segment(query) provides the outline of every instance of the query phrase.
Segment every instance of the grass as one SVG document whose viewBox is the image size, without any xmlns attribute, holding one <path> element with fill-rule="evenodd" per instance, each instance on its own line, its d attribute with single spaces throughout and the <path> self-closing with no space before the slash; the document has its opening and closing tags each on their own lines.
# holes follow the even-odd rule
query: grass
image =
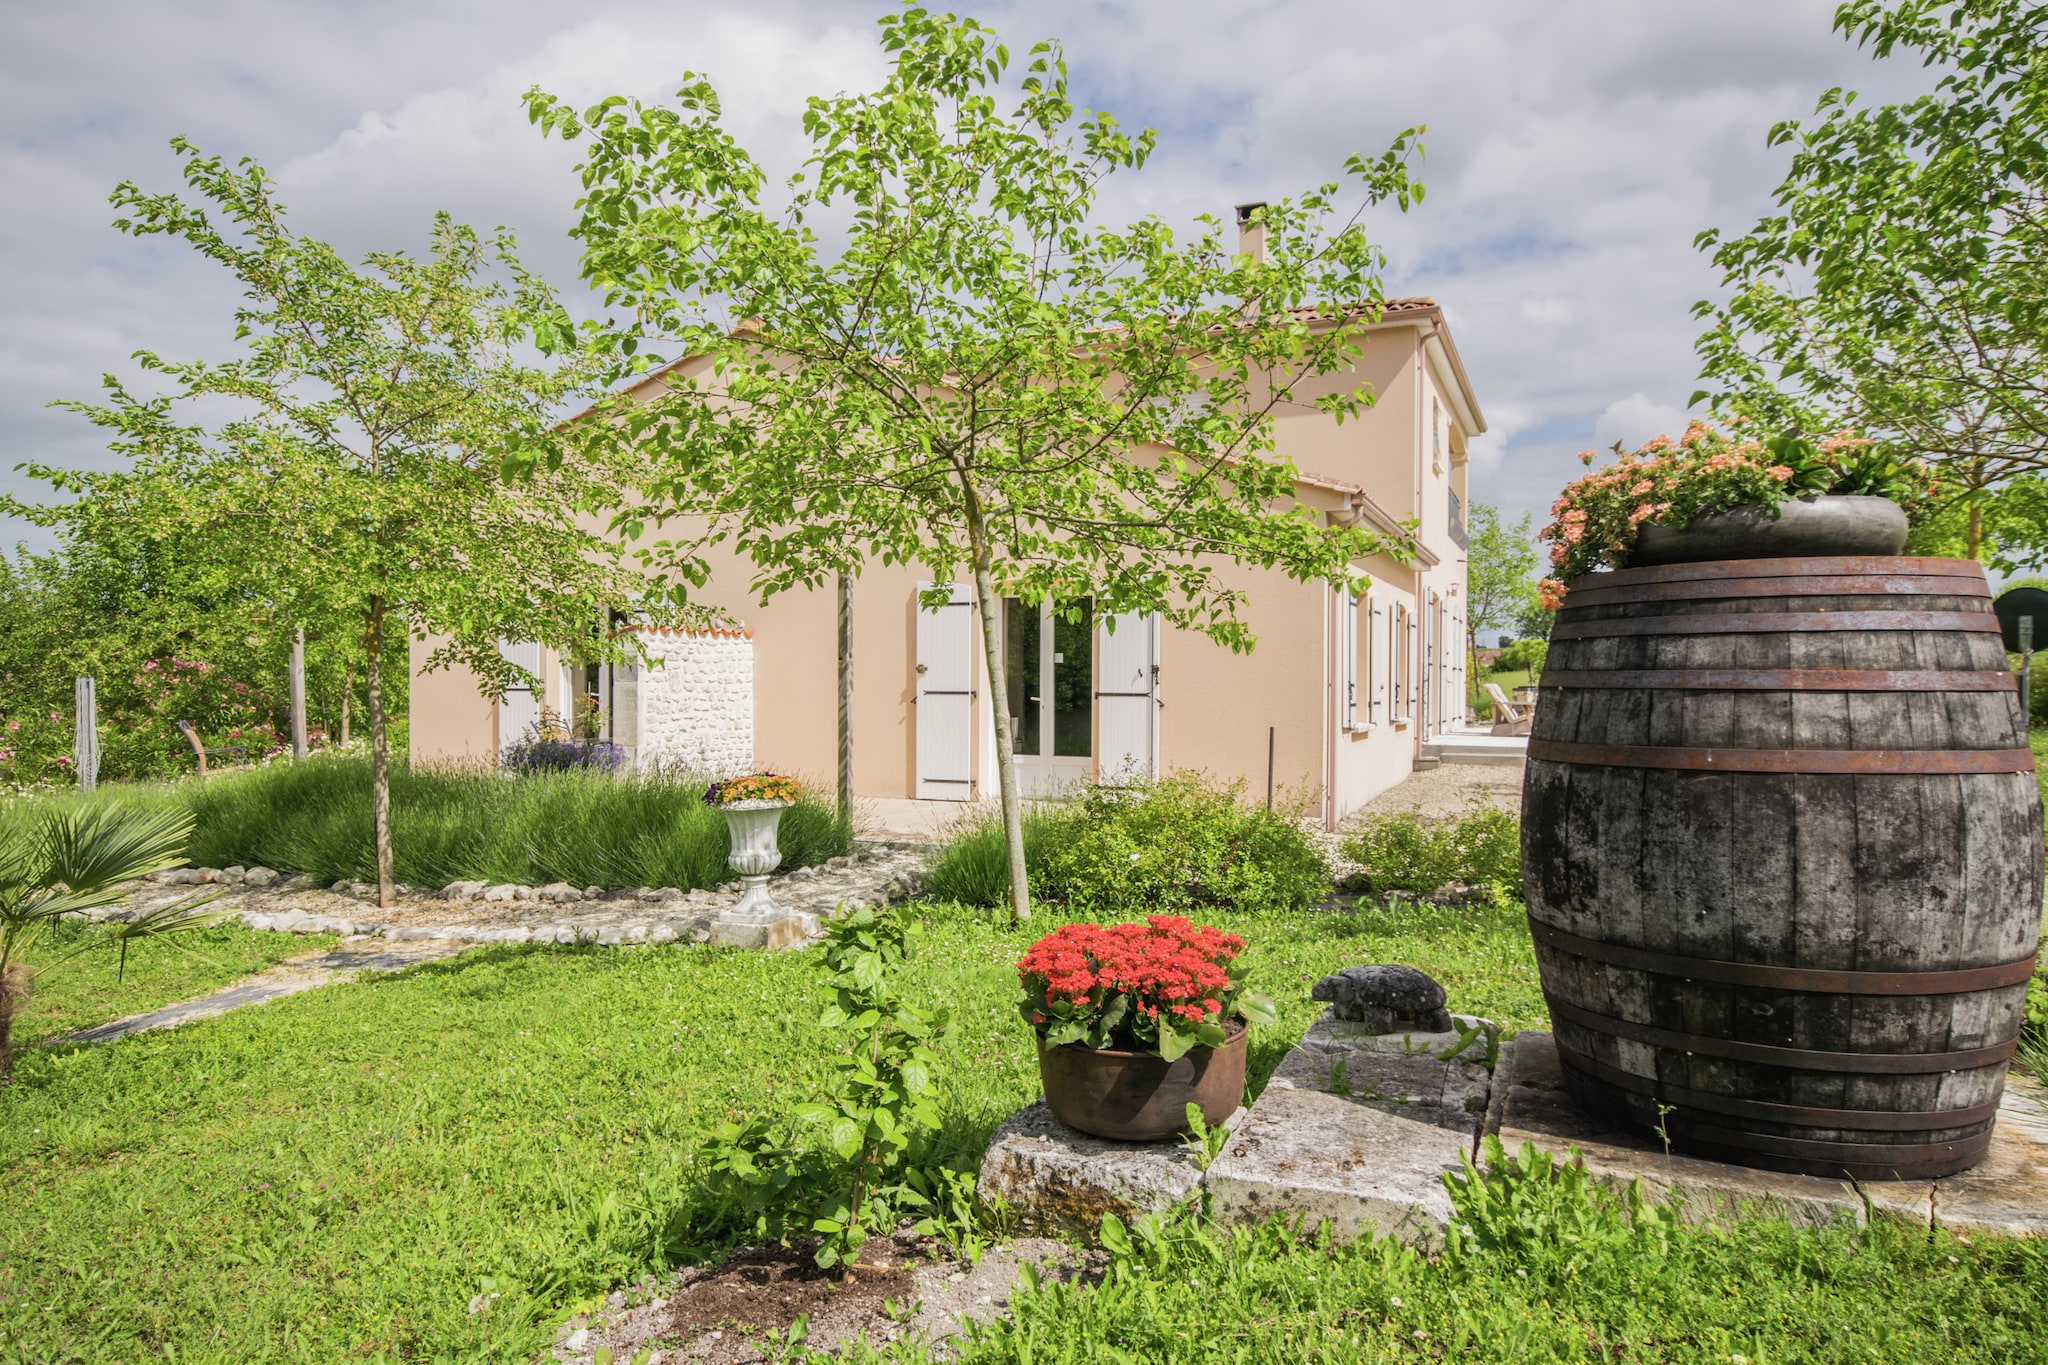
<svg viewBox="0 0 2048 1365">
<path fill-rule="evenodd" d="M 626 949 L 498 947 L 99 1048 L 34 1049 L 0 1104 L 0 1362 L 179 1360 L 514 1360 L 538 1358 L 564 1315 L 645 1274 L 712 1251 L 695 1234 L 691 1152 L 713 1126 L 810 1099 L 830 1067 L 816 1013 L 826 1002 L 813 953 L 755 953 L 672 945 Z M 2038 1359 L 2048 1332 L 2048 1246 L 1875 1227 L 1804 1230 L 1762 1219 L 1725 1231 L 1691 1229 L 1566 1189 L 1567 1176 L 1489 1185 L 1493 1198 L 1459 1206 L 1473 1234 L 1467 1255 L 1428 1257 L 1386 1242 L 1342 1249 L 1278 1230 L 1165 1225 L 1100 1286 L 1015 1295 L 1012 1324 L 985 1329 L 963 1352 L 967 1362 L 1617 1361 L 1884 1362 Z M 1456 908 L 1409 904 L 1371 913 L 1215 915 L 1250 939 L 1254 981 L 1281 1001 L 1281 1023 L 1254 1042 L 1253 1089 L 1319 1011 L 1307 986 L 1330 969 L 1363 961 L 1412 961 L 1443 979 L 1455 1005 L 1524 1028 L 1545 1020 L 1521 906 L 1499 900 Z M 994 1124 L 1038 1093 L 1033 1047 L 1012 1006 L 1015 958 L 1056 916 L 1012 933 L 957 905 L 922 906 L 931 929 L 910 969 L 912 992 L 955 1013 L 937 1080 L 947 1108 L 943 1151 L 971 1164 Z M 885 1358 L 920 1362 L 918 1347 L 897 1345 Z"/>
<path fill-rule="evenodd" d="M 2030 731 L 2030 742 L 2034 752 L 2036 761 L 2036 775 L 2041 788 L 2044 804 L 2048 804 L 2048 727 Z"/>
<path fill-rule="evenodd" d="M 60 921 L 24 959 L 36 976 L 35 988 L 17 1021 L 16 1039 L 23 1043 L 56 1036 L 207 993 L 285 960 L 332 946 L 332 935 L 288 935 L 247 930 L 236 924 L 222 924 L 130 948 L 124 970 L 117 952 L 97 947 L 78 952 L 97 932 L 79 921 Z"/>
<path fill-rule="evenodd" d="M 1470 714 L 1479 719 L 1491 718 L 1493 704 L 1484 689 L 1484 683 L 1495 683 L 1512 701 L 1515 687 L 1531 685 L 1532 677 L 1528 670 L 1513 670 L 1486 674 L 1477 680 L 1470 693 Z"/>
<path fill-rule="evenodd" d="M 543 884 L 562 880 L 577 886 L 710 888 L 729 880 L 727 827 L 722 814 L 702 804 L 702 780 L 666 775 L 615 777 L 584 771 L 507 777 L 489 769 L 396 765 L 391 776 L 397 879 L 415 887 L 437 888 L 457 880 Z M 125 801 L 143 805 L 182 804 L 196 816 L 191 861 L 201 866 L 260 865 L 321 880 L 374 879 L 368 759 L 353 754 L 277 764 L 200 781 L 104 785 L 95 794 L 60 793 L 15 806 L 8 819 L 57 803 Z M 788 868 L 810 865 L 848 851 L 852 835 L 829 800 L 808 796 L 783 816 L 779 838 Z"/>
<path fill-rule="evenodd" d="M 1521 1365 L 1555 1361 L 1812 1363 L 2040 1360 L 2048 1319 L 2048 1246 L 2029 1242 L 1959 1240 L 1881 1224 L 1868 1233 L 1845 1224 L 1811 1232 L 1761 1218 L 1727 1232 L 1632 1221 L 1611 1199 L 1549 1199 L 1543 1183 L 1532 1182 L 1518 1199 L 1519 1235 L 1477 1237 L 1469 1255 L 1434 1259 L 1386 1241 L 1338 1249 L 1290 1236 L 1284 1228 L 1179 1235 L 1158 1253 L 1096 1288 L 1056 1285 L 1011 1298 L 1013 1321 L 986 1328 L 958 1358 L 965 1365 L 1053 1365 L 1105 1361 L 1270 1363 L 1445 1361 Z M 923 1361 L 924 1352 L 902 1349 L 883 1358 Z"/>
<path fill-rule="evenodd" d="M 745 953 L 693 945 L 627 949 L 495 948 L 94 1049 L 36 1049 L 0 1106 L 0 1362 L 269 1359 L 520 1359 L 538 1354 L 571 1307 L 691 1253 L 689 1153 L 714 1124 L 808 1099 L 828 1071 L 815 1015 L 825 1002 L 811 953 Z M 1226 920 L 1253 941 L 1256 981 L 1283 1000 L 1282 1026 L 1260 1039 L 1252 1059 L 1258 1084 L 1320 1009 L 1305 997 L 1314 977 L 1361 960 L 1422 962 L 1445 981 L 1458 1004 L 1524 1027 L 1543 1014 L 1521 911 L 1512 904 L 1360 915 L 1242 915 Z M 1033 935 L 1004 932 L 962 909 L 939 907 L 914 969 L 914 987 L 955 1010 L 939 1083 L 948 1105 L 948 1143 L 964 1161 L 976 1159 L 991 1127 L 1038 1093 L 1033 1046 L 1013 1007 L 1014 962 Z M 467 1306 L 480 1292 L 505 1295 L 478 1317 Z"/>
</svg>

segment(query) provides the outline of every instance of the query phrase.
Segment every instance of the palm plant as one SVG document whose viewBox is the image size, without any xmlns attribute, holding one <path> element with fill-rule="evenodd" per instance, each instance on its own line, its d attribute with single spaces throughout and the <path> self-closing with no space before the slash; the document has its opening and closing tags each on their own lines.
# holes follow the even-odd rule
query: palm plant
<svg viewBox="0 0 2048 1365">
<path fill-rule="evenodd" d="M 180 808 L 145 810 L 111 804 L 55 812 L 39 820 L 0 822 L 0 1082 L 12 1074 L 12 1023 L 29 996 L 33 978 L 22 957 L 65 915 L 113 906 L 126 896 L 125 884 L 149 873 L 182 865 L 193 822 L 190 812 Z M 213 896 L 202 894 L 124 918 L 110 918 L 65 957 L 94 948 L 112 948 L 120 952 L 123 971 L 130 944 L 196 927 L 209 921 L 202 908 Z"/>
</svg>

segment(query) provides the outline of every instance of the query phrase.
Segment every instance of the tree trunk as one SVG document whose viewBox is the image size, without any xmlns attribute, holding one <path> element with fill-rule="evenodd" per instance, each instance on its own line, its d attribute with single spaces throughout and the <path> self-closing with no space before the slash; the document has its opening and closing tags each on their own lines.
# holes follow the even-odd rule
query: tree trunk
<svg viewBox="0 0 2048 1365">
<path fill-rule="evenodd" d="M 847 574 L 838 576 L 838 750 L 837 779 L 839 816 L 850 823 L 852 812 L 853 758 L 852 717 L 853 702 L 852 639 L 852 580 Z"/>
<path fill-rule="evenodd" d="M 988 559 L 981 504 L 970 480 L 965 480 L 966 519 L 989 691 L 994 718 L 999 782 L 1012 911 L 1015 921 L 1029 920 L 1031 913 L 1021 817 L 1021 808 L 1014 765 L 1011 720 L 1008 709 L 998 609 Z"/>
<path fill-rule="evenodd" d="M 12 1040 L 13 1025 L 17 1011 L 26 1004 L 31 988 L 30 972 L 24 964 L 18 962 L 0 963 L 0 1082 L 6 1081 L 11 1075 L 14 1059 Z"/>
<path fill-rule="evenodd" d="M 366 633 L 366 681 L 372 757 L 372 809 L 379 908 L 391 908 L 395 902 L 395 871 L 390 814 L 389 753 L 382 681 L 383 628 L 385 607 L 382 597 L 372 597 Z"/>
<path fill-rule="evenodd" d="M 1981 506 L 1973 501 L 1968 511 L 1966 539 L 1966 549 L 1967 557 L 1972 560 L 1982 560 L 1983 518 Z"/>
</svg>

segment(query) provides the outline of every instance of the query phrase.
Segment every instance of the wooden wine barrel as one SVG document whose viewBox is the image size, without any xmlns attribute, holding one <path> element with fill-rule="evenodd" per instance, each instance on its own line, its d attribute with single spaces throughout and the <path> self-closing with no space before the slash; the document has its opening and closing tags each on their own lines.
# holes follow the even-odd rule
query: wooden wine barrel
<svg viewBox="0 0 2048 1365">
<path fill-rule="evenodd" d="M 2043 813 L 2020 710 L 1981 568 L 1969 560 L 1843 557 L 1717 561 L 1627 569 L 1577 579 L 1556 619 L 1531 739 L 1523 799 L 1523 863 L 1529 918 L 1564 1075 L 1581 1103 L 1638 1132 L 1663 1131 L 1674 1149 L 1763 1168 L 1866 1179 L 1932 1177 L 1963 1170 L 1983 1158 L 2020 1025 L 2043 912 Z"/>
</svg>

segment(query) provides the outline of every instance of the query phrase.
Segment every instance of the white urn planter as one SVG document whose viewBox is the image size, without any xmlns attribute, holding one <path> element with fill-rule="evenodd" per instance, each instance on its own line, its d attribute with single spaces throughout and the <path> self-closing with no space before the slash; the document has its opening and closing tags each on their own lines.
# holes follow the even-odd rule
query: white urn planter
<svg viewBox="0 0 2048 1365">
<path fill-rule="evenodd" d="M 739 902 L 721 914 L 721 920 L 768 923 L 790 913 L 772 900 L 765 885 L 783 859 L 776 839 L 781 815 L 793 802 L 750 799 L 722 807 L 730 831 L 729 867 L 740 876 L 746 887 Z"/>
<path fill-rule="evenodd" d="M 767 889 L 767 881 L 783 860 L 776 838 L 782 814 L 793 802 L 776 800 L 744 800 L 721 806 L 730 832 L 729 866 L 746 885 L 738 902 L 721 912 L 712 925 L 712 942 L 730 946 L 777 947 L 806 938 L 808 929 L 804 916 L 774 902 Z"/>
</svg>

